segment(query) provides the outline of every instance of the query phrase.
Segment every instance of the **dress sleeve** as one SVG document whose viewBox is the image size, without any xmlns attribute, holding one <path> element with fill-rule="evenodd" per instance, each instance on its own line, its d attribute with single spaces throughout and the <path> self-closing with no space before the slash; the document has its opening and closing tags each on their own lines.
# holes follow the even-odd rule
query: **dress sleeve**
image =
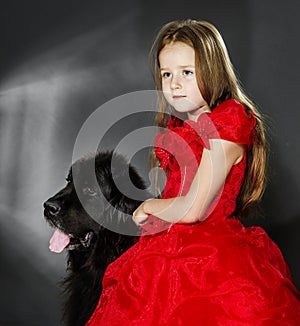
<svg viewBox="0 0 300 326">
<path fill-rule="evenodd" d="M 256 120 L 251 110 L 250 117 L 246 112 L 244 106 L 235 100 L 230 99 L 224 102 L 213 110 L 209 117 L 211 119 L 212 125 L 210 129 L 213 127 L 215 132 L 211 132 L 210 139 L 218 138 L 244 145 L 246 145 L 248 151 L 256 140 L 256 134 L 255 130 Z M 201 115 L 199 121 L 201 125 Z"/>
</svg>

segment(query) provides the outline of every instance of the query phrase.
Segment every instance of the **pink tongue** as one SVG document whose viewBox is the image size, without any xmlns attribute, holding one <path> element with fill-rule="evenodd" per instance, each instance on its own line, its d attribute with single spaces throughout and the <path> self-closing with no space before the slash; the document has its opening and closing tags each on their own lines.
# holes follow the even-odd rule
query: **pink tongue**
<svg viewBox="0 0 300 326">
<path fill-rule="evenodd" d="M 70 237 L 59 230 L 57 229 L 54 233 L 50 240 L 50 242 L 49 249 L 53 252 L 57 253 L 61 253 L 69 243 L 70 241 Z"/>
</svg>

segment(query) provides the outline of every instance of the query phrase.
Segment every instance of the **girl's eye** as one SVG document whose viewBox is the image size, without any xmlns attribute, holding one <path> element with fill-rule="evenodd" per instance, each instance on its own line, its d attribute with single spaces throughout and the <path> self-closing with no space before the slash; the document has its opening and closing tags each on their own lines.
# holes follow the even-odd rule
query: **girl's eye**
<svg viewBox="0 0 300 326">
<path fill-rule="evenodd" d="M 168 72 L 164 72 L 163 74 L 162 72 L 162 78 L 169 78 L 171 75 L 172 74 Z"/>
<path fill-rule="evenodd" d="M 189 70 L 184 70 L 183 73 L 183 75 L 188 76 L 193 74 L 193 72 Z"/>
</svg>

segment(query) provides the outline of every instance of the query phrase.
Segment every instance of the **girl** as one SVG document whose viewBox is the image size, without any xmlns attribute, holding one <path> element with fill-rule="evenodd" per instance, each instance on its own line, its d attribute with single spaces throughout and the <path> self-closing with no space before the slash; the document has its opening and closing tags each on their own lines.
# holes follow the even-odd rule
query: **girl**
<svg viewBox="0 0 300 326">
<path fill-rule="evenodd" d="M 237 80 L 222 38 L 214 26 L 207 22 L 190 21 L 172 22 L 164 26 L 157 35 L 151 51 L 154 75 L 158 90 L 162 91 L 158 125 L 169 129 L 158 135 L 155 141 L 155 152 L 162 168 L 167 171 L 167 182 L 161 199 L 146 200 L 133 214 L 133 220 L 145 230 L 139 242 L 108 267 L 103 280 L 103 292 L 98 305 L 87 325 L 237 325 L 300 325 L 300 296 L 291 280 L 289 270 L 278 248 L 260 227 L 245 228 L 235 216 L 246 216 L 253 204 L 261 198 L 265 186 L 266 144 L 263 120 L 253 103 L 245 96 Z"/>
</svg>

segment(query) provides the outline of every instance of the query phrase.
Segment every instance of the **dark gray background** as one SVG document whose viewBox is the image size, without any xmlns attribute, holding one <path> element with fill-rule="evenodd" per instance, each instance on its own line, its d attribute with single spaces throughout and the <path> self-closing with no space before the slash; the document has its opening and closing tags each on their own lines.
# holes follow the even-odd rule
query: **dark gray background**
<svg viewBox="0 0 300 326">
<path fill-rule="evenodd" d="M 148 66 L 148 52 L 154 36 L 161 25 L 171 20 L 189 18 L 210 20 L 219 28 L 227 45 L 233 62 L 248 94 L 270 118 L 271 142 L 269 184 L 262 206 L 264 216 L 248 223 L 263 225 L 280 247 L 291 269 L 296 286 L 300 287 L 299 229 L 300 225 L 300 206 L 299 193 L 300 183 L 299 126 L 300 116 L 298 103 L 300 75 L 299 52 L 300 2 L 296 0 L 281 1 L 277 0 L 195 1 L 85 1 L 80 0 L 24 1 L 1 2 L 0 21 L 1 26 L 0 77 L 0 228 L 0 246 L 1 266 L 0 325 L 59 325 L 59 312 L 61 300 L 57 283 L 64 274 L 66 256 L 51 254 L 48 249 L 48 242 L 52 232 L 43 219 L 42 202 L 64 184 L 67 169 L 71 162 L 73 146 L 80 127 L 92 112 L 103 103 L 119 95 L 139 90 L 154 89 Z M 145 168 L 142 163 L 140 168 L 143 173 Z"/>
</svg>

